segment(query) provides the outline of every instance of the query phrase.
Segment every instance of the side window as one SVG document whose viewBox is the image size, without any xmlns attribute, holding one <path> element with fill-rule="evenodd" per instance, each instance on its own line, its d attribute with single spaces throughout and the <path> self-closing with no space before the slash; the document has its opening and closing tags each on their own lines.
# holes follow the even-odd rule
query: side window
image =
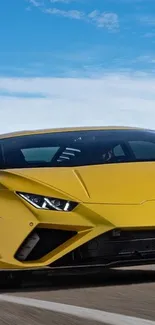
<svg viewBox="0 0 155 325">
<path fill-rule="evenodd" d="M 125 154 L 123 150 L 121 145 L 116 145 L 118 146 L 114 147 L 113 151 L 115 156 L 117 157 L 120 156 L 125 156 Z"/>
<path fill-rule="evenodd" d="M 24 156 L 25 160 L 25 161 L 30 162 L 36 162 L 34 161 L 43 162 L 50 162 L 56 153 L 59 149 L 59 147 L 42 147 L 38 148 L 26 148 L 21 150 Z"/>
<path fill-rule="evenodd" d="M 150 160 L 155 159 L 155 143 L 151 142 L 143 141 L 129 141 L 129 143 L 134 154 L 137 160 L 138 159 L 143 159 L 147 160 L 152 159 Z"/>
</svg>

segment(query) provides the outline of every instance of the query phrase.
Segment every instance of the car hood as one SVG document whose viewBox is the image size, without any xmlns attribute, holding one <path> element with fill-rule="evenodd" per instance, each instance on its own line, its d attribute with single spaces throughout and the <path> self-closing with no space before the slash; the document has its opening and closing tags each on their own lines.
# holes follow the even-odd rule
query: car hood
<svg viewBox="0 0 155 325">
<path fill-rule="evenodd" d="M 15 190 L 18 190 L 18 188 L 15 176 L 22 177 L 23 190 L 24 192 L 24 181 L 26 185 L 27 180 L 34 180 L 32 181 L 43 185 L 54 189 L 71 197 L 79 201 L 87 203 L 121 204 L 141 204 L 146 201 L 155 200 L 155 163 L 135 163 L 115 164 L 69 168 L 40 168 L 11 170 L 4 172 L 13 176 L 11 183 Z M 6 187 L 9 180 L 6 182 L 2 182 Z M 29 191 L 31 194 L 32 190 L 30 187 Z"/>
</svg>

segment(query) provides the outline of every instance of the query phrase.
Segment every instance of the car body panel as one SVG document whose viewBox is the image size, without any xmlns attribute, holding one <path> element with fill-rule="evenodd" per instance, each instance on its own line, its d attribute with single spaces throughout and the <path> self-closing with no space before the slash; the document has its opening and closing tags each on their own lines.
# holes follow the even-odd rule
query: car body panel
<svg viewBox="0 0 155 325">
<path fill-rule="evenodd" d="M 17 170 L 10 171 L 11 175 L 11 182 L 16 181 L 16 174 L 22 177 L 20 183 L 21 185 L 23 181 L 23 188 L 25 188 L 27 180 L 31 180 L 35 184 L 36 183 L 42 184 L 46 187 L 60 193 L 84 203 L 94 203 L 117 204 L 141 204 L 146 201 L 151 200 L 155 200 L 155 162 L 145 162 L 141 163 L 134 163 L 112 164 L 92 166 L 88 166 L 71 168 L 41 168 L 43 169 L 37 168 Z M 18 188 L 17 184 L 15 188 Z"/>
</svg>

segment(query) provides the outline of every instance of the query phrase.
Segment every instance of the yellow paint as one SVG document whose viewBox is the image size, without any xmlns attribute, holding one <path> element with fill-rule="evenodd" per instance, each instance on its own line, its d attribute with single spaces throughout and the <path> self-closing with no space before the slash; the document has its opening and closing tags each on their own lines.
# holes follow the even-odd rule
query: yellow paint
<svg viewBox="0 0 155 325">
<path fill-rule="evenodd" d="M 101 234 L 109 230 L 116 228 L 128 228 L 132 229 L 151 228 L 155 228 L 155 162 L 146 163 L 129 163 L 69 168 L 44 168 L 0 170 L 0 268 L 5 269 L 39 267 L 43 267 L 48 265 L 84 243 Z M 28 235 L 36 227 L 44 227 L 58 229 L 65 229 L 77 231 L 77 235 L 38 261 L 32 262 L 18 262 L 14 256 L 19 247 Z M 78 202 L 80 204 L 71 212 L 63 212 L 40 210 L 35 208 L 24 200 L 16 195 L 14 191 L 20 191 L 71 200 Z M 31 130 L 28 134 L 32 134 Z"/>
</svg>

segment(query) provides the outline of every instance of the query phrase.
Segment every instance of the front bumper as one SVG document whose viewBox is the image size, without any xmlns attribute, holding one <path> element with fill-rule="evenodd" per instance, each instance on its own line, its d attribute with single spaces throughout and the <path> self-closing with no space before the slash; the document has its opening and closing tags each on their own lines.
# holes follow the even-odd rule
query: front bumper
<svg viewBox="0 0 155 325">
<path fill-rule="evenodd" d="M 137 206 L 129 206 L 98 204 L 81 204 L 72 212 L 67 213 L 50 211 L 44 211 L 38 210 L 23 202 L 17 198 L 11 192 L 7 194 L 8 204 L 3 207 L 1 202 L 1 207 L 5 215 L 0 220 L 1 224 L 0 231 L 0 269 L 18 269 L 41 268 L 49 266 L 53 268 L 64 268 L 104 266 L 136 265 L 139 264 L 153 263 L 155 256 L 155 220 L 154 216 L 155 208 L 155 202 L 146 202 L 145 204 Z M 28 247 L 31 240 L 30 250 L 22 258 L 22 250 Z M 32 236 L 37 233 L 39 240 L 33 241 Z M 10 201 L 12 205 L 10 210 Z M 146 218 L 146 215 L 151 216 Z"/>
<path fill-rule="evenodd" d="M 155 230 L 129 230 L 113 229 L 89 241 L 70 252 L 49 265 L 53 268 L 77 268 L 103 266 L 107 267 L 129 265 L 134 265 L 150 263 L 154 263 L 155 259 Z M 25 263 L 33 261 L 33 263 L 44 257 L 53 250 L 58 248 L 76 235 L 76 233 L 69 231 L 64 231 L 45 229 L 39 229 L 39 228 L 34 231 L 39 234 L 40 240 L 27 256 L 24 260 Z M 34 232 L 32 232 L 17 251 L 15 258 L 22 261 L 24 254 L 22 254 L 28 245 L 29 241 L 34 234 Z"/>
</svg>

